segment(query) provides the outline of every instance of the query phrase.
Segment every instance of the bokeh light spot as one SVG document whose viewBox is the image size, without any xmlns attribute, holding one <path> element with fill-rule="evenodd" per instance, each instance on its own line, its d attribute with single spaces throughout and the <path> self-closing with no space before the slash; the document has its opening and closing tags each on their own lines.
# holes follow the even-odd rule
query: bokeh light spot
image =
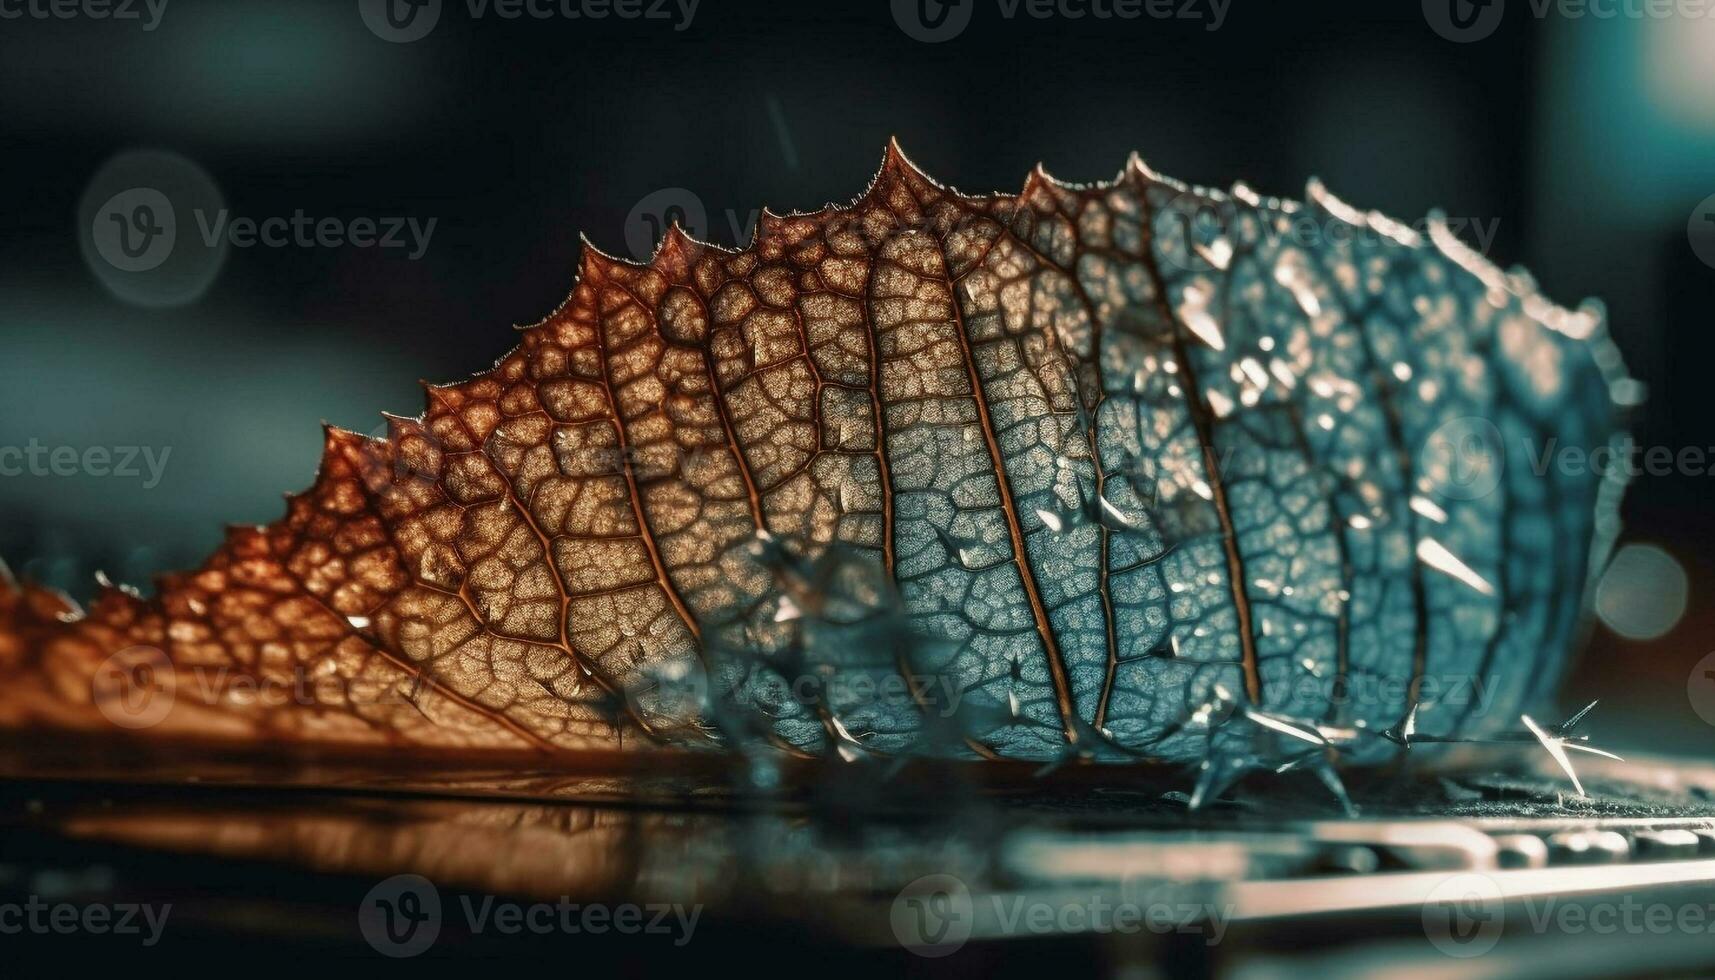
<svg viewBox="0 0 1715 980">
<path fill-rule="evenodd" d="M 1634 544 L 1621 548 L 1598 583 L 1595 600 L 1596 614 L 1606 626 L 1621 637 L 1634 640 L 1653 640 L 1666 634 L 1678 623 L 1686 610 L 1689 587 L 1687 575 L 1678 561 L 1663 549 L 1654 545 Z"/>
</svg>

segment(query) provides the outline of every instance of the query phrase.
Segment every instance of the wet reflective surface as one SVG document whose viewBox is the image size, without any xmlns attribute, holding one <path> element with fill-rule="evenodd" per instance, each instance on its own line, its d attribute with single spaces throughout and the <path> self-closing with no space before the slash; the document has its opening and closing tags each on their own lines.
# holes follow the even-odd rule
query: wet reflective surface
<svg viewBox="0 0 1715 980">
<path fill-rule="evenodd" d="M 1351 782 L 1363 819 L 1340 820 L 1311 775 L 1236 788 L 1200 814 L 1188 811 L 1183 775 L 1072 769 L 1040 778 L 992 765 L 893 770 L 874 764 L 830 770 L 514 773 L 475 768 L 395 773 L 374 762 L 334 759 L 242 763 L 186 754 L 181 767 L 92 754 L 70 742 L 60 746 L 0 746 L 0 891 L 21 903 L 173 906 L 160 949 L 193 956 L 266 937 L 294 948 L 365 957 L 390 954 L 365 931 L 364 909 L 417 910 L 386 896 L 404 874 L 427 883 L 439 910 L 433 958 L 533 950 L 627 968 L 751 960 L 758 944 L 824 943 L 850 951 L 852 969 L 920 968 L 951 943 L 952 964 L 992 971 L 1050 955 L 1096 968 L 1248 962 L 1256 939 L 1274 928 L 1320 929 L 1328 951 L 1393 927 L 1421 947 L 1423 909 L 1443 882 L 1474 873 L 1495 884 L 1499 904 L 1608 889 L 1705 888 L 1715 877 L 1715 774 L 1636 762 L 1587 767 L 1588 800 L 1567 794 L 1552 771 L 1531 771 L 1528 753 L 1511 773 L 1377 773 Z M 124 936 L 8 935 L 8 950 L 122 954 Z M 659 933 L 576 930 L 587 906 L 660 912 Z M 508 933 L 491 910 L 517 907 L 525 924 Z"/>
</svg>

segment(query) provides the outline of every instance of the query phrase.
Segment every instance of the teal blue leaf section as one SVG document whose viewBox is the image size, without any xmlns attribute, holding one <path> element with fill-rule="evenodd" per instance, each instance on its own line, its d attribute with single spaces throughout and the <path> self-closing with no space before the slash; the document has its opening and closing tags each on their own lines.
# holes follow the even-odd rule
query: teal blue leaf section
<svg viewBox="0 0 1715 980">
<path fill-rule="evenodd" d="M 804 223 L 832 228 L 825 240 L 870 263 L 861 323 L 870 334 L 891 501 L 892 649 L 829 654 L 827 670 L 904 671 L 922 696 L 883 707 L 868 699 L 832 706 L 838 741 L 878 752 L 923 751 L 926 732 L 958 738 L 933 750 L 1025 759 L 1191 760 L 1202 756 L 1223 704 L 1248 703 L 1282 716 L 1379 732 L 1418 705 L 1421 730 L 1476 735 L 1514 726 L 1517 714 L 1551 692 L 1576 642 L 1589 582 L 1614 537 L 1620 486 L 1613 478 L 1534 466 L 1544 447 L 1619 447 L 1631 391 L 1597 303 L 1566 310 L 1544 299 L 1526 274 L 1504 272 L 1458 240 L 1438 215 L 1411 227 L 1342 202 L 1313 180 L 1301 201 L 1193 187 L 1158 175 L 1134 159 L 1115 181 L 1075 186 L 1035 171 L 1019 195 L 966 196 L 934 182 L 893 147 L 869 192 L 849 208 L 765 221 L 756 249 L 789 232 L 808 273 L 826 252 L 805 248 Z M 826 729 L 798 725 L 791 740 L 808 752 L 828 750 Z M 880 569 L 882 555 L 857 548 L 848 559 Z"/>
</svg>

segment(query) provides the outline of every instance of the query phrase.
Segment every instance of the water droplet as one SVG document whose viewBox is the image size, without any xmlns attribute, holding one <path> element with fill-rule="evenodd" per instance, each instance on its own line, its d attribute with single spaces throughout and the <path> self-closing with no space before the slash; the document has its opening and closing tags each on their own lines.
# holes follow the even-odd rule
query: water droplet
<svg viewBox="0 0 1715 980">
<path fill-rule="evenodd" d="M 1430 520 L 1444 524 L 1448 522 L 1448 515 L 1445 510 L 1424 496 L 1413 496 L 1410 501 L 1410 506 L 1413 511 Z"/>
<path fill-rule="evenodd" d="M 1097 497 L 1103 518 L 1102 523 L 1112 529 L 1125 530 L 1135 529 L 1136 525 L 1134 521 L 1121 511 L 1110 501 L 1105 497 Z"/>
<path fill-rule="evenodd" d="M 1211 297 L 1209 290 L 1200 284 L 1187 287 L 1178 310 L 1181 322 L 1196 336 L 1215 351 L 1225 351 L 1225 340 L 1219 324 L 1207 310 Z"/>
<path fill-rule="evenodd" d="M 1431 538 L 1424 538 L 1418 541 L 1416 551 L 1417 557 L 1431 568 L 1442 572 L 1467 585 L 1483 595 L 1495 595 L 1494 587 L 1485 579 L 1439 542 Z"/>
<path fill-rule="evenodd" d="M 981 543 L 971 538 L 956 538 L 939 528 L 935 528 L 935 533 L 949 557 L 954 558 L 964 570 L 973 572 L 982 571 L 996 563 L 983 564 L 980 560 Z"/>
<path fill-rule="evenodd" d="M 1226 271 L 1229 267 L 1234 250 L 1230 241 L 1225 238 L 1219 238 L 1204 246 L 1198 245 L 1196 251 L 1218 271 Z"/>
<path fill-rule="evenodd" d="M 1313 318 L 1321 315 L 1322 309 L 1311 285 L 1302 268 L 1295 261 L 1289 262 L 1284 258 L 1275 266 L 1274 277 L 1277 283 L 1289 290 L 1305 315 Z"/>
<path fill-rule="evenodd" d="M 1247 357 L 1239 361 L 1239 366 L 1246 379 L 1259 388 L 1267 388 L 1270 380 L 1269 376 L 1260 362 L 1253 358 Z"/>
</svg>

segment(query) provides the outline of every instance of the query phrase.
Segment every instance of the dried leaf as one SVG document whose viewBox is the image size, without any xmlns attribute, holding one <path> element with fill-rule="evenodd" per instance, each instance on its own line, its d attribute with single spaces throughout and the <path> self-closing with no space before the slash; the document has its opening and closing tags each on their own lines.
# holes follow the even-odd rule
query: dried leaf
<svg viewBox="0 0 1715 980">
<path fill-rule="evenodd" d="M 1185 187 L 1132 162 L 1116 182 L 1074 187 L 1035 171 L 1017 196 L 966 197 L 925 177 L 893 146 L 870 190 L 849 207 L 764 219 L 751 247 L 732 253 L 671 230 L 647 267 L 587 250 L 574 294 L 489 372 L 429 392 L 423 416 L 391 419 L 385 440 L 329 429 L 320 476 L 275 525 L 237 528 L 201 570 L 163 579 L 153 600 L 108 587 L 86 614 L 41 589 L 0 584 L 0 726 L 114 730 L 114 722 L 159 737 L 583 754 L 648 746 L 773 746 L 847 758 L 914 752 L 1033 759 L 1202 759 L 1223 691 L 1270 715 L 1382 729 L 1413 719 L 1449 736 L 1502 726 L 1550 689 L 1572 644 L 1587 579 L 1613 535 L 1618 488 L 1596 477 L 1528 466 L 1530 439 L 1595 449 L 1620 439 L 1614 394 L 1625 381 L 1598 308 L 1564 311 L 1464 246 L 1434 217 L 1423 234 L 1341 203 L 1312 183 L 1305 204 Z"/>
</svg>

